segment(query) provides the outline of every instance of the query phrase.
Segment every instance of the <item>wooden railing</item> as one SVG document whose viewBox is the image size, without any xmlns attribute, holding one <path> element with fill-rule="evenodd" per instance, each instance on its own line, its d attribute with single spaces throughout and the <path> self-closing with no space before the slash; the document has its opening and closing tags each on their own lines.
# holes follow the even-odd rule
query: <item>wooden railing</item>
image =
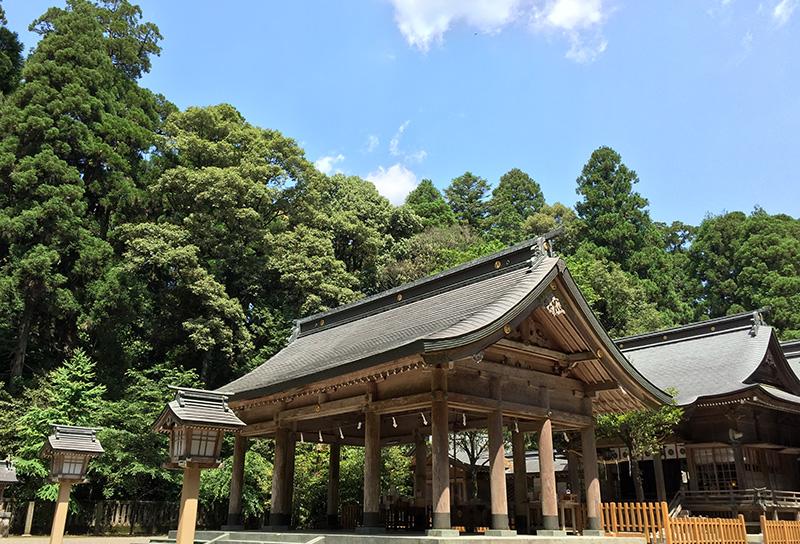
<svg viewBox="0 0 800 544">
<path fill-rule="evenodd" d="M 768 520 L 763 514 L 760 518 L 761 531 L 763 536 L 763 544 L 795 544 L 800 542 L 800 521 Z"/>
<path fill-rule="evenodd" d="M 693 517 L 673 518 L 669 519 L 669 527 L 667 532 L 670 539 L 667 544 L 747 544 L 747 538 L 746 527 L 743 515 L 740 514 L 737 518 L 707 518 Z"/>
<path fill-rule="evenodd" d="M 747 544 L 745 520 L 742 515 L 732 519 L 722 518 L 704 518 L 692 517 L 670 518 L 667 502 L 659 503 L 603 503 L 601 509 L 603 529 L 608 536 L 643 536 L 648 544 Z"/>
<path fill-rule="evenodd" d="M 669 524 L 668 508 L 666 502 L 656 503 L 603 503 L 601 508 L 602 524 L 604 531 L 611 536 L 620 536 L 643 535 L 649 544 L 672 544 L 668 534 Z"/>
</svg>

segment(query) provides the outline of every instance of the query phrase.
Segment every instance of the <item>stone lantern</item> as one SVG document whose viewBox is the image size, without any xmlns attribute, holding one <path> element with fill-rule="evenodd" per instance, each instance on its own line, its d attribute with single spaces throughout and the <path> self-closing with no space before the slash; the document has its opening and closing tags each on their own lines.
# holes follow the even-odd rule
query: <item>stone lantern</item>
<svg viewBox="0 0 800 544">
<path fill-rule="evenodd" d="M 18 482 L 16 475 L 16 471 L 12 464 L 10 459 L 0 461 L 0 538 L 8 536 L 10 519 L 11 515 L 10 512 L 4 512 L 3 497 L 4 491 L 7 486 Z"/>
<path fill-rule="evenodd" d="M 165 464 L 165 468 L 180 469 L 184 471 L 176 544 L 194 544 L 200 476 L 200 469 L 218 467 L 220 463 L 220 451 L 225 431 L 238 432 L 245 425 L 228 406 L 226 393 L 186 388 L 173 388 L 176 392 L 173 400 L 168 403 L 154 424 L 154 430 L 167 434 L 169 438 L 169 461 Z"/>
<path fill-rule="evenodd" d="M 96 435 L 97 429 L 93 428 L 58 425 L 52 425 L 52 433 L 48 438 L 41 452 L 42 456 L 51 460 L 50 479 L 59 483 L 59 492 L 51 531 L 50 544 L 61 544 L 63 540 L 71 489 L 72 485 L 84 482 L 90 459 L 101 455 L 104 451 Z"/>
</svg>

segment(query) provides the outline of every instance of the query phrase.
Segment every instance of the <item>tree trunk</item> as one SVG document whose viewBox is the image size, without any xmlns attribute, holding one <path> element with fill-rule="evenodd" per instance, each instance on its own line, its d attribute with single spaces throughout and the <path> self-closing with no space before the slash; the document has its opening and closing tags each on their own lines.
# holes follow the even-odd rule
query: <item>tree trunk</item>
<svg viewBox="0 0 800 544">
<path fill-rule="evenodd" d="M 642 477 L 640 469 L 638 460 L 634 459 L 630 459 L 631 472 L 635 490 L 636 498 L 637 502 L 644 502 L 644 493 L 643 488 Z"/>
<path fill-rule="evenodd" d="M 33 304 L 27 299 L 25 305 L 18 331 L 17 345 L 12 356 L 9 387 L 12 387 L 16 379 L 22 377 L 24 363 L 29 339 L 31 326 L 33 318 Z"/>
</svg>

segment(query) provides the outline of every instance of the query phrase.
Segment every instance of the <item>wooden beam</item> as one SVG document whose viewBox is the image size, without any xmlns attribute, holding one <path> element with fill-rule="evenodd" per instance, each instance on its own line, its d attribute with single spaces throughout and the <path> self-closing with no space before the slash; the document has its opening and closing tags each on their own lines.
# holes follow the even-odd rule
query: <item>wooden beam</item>
<svg viewBox="0 0 800 544">
<path fill-rule="evenodd" d="M 549 409 L 544 407 L 513 402 L 493 400 L 466 394 L 448 393 L 448 404 L 453 409 L 463 409 L 487 413 L 500 409 L 505 416 L 538 419 L 549 418 L 562 425 L 580 428 L 590 425 L 593 421 L 590 416 L 558 410 Z"/>
<path fill-rule="evenodd" d="M 269 421 L 263 422 L 249 424 L 240 431 L 240 435 L 249 437 L 254 436 L 262 436 L 274 434 L 277 429 L 277 424 L 273 421 Z"/>
<path fill-rule="evenodd" d="M 619 384 L 614 381 L 606 381 L 598 383 L 590 384 L 586 384 L 584 389 L 588 393 L 603 391 L 614 390 L 619 388 Z"/>
<path fill-rule="evenodd" d="M 523 366 L 519 367 L 508 364 L 500 363 L 485 359 L 480 363 L 470 360 L 463 360 L 456 362 L 457 366 L 465 367 L 469 369 L 507 378 L 512 378 L 530 382 L 532 385 L 541 386 L 554 389 L 583 391 L 585 383 L 577 379 L 543 372 Z"/>
<path fill-rule="evenodd" d="M 371 402 L 368 406 L 369 410 L 381 414 L 386 414 L 390 413 L 397 414 L 404 412 L 430 408 L 432 401 L 432 397 L 431 393 L 427 392 L 401 397 L 389 398 Z"/>
<path fill-rule="evenodd" d="M 567 353 L 547 348 L 527 344 L 517 341 L 503 338 L 497 341 L 494 345 L 495 347 L 514 352 L 521 353 L 555 361 L 568 363 L 569 362 L 579 362 L 596 360 L 597 356 L 590 351 L 575 353 Z"/>
<path fill-rule="evenodd" d="M 354 412 L 359 412 L 368 404 L 369 400 L 368 395 L 360 395 L 351 397 L 284 410 L 278 414 L 278 421 L 281 423 L 334 416 Z"/>
</svg>

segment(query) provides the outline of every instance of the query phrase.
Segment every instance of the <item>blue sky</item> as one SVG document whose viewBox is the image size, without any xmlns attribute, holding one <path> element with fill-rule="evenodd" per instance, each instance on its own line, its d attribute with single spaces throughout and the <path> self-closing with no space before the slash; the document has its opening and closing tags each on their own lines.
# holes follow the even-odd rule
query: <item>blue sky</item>
<svg viewBox="0 0 800 544">
<path fill-rule="evenodd" d="M 374 180 L 380 191 L 396 202 L 420 179 L 431 178 L 440 188 L 467 169 L 494 182 L 511 167 L 523 168 L 540 183 L 548 201 L 576 202 L 575 179 L 592 150 L 601 145 L 613 146 L 642 179 L 637 189 L 648 198 L 654 219 L 698 223 L 706 213 L 763 208 L 800 217 L 800 0 L 678 0 L 660 3 L 625 0 L 372 0 L 337 2 L 185 1 L 141 0 L 145 17 L 161 27 L 163 52 L 142 83 L 181 106 L 233 103 L 253 124 L 277 129 L 298 141 L 321 169 L 359 175 Z M 9 23 L 31 47 L 35 42 L 26 25 L 56 0 L 4 0 Z"/>
</svg>

